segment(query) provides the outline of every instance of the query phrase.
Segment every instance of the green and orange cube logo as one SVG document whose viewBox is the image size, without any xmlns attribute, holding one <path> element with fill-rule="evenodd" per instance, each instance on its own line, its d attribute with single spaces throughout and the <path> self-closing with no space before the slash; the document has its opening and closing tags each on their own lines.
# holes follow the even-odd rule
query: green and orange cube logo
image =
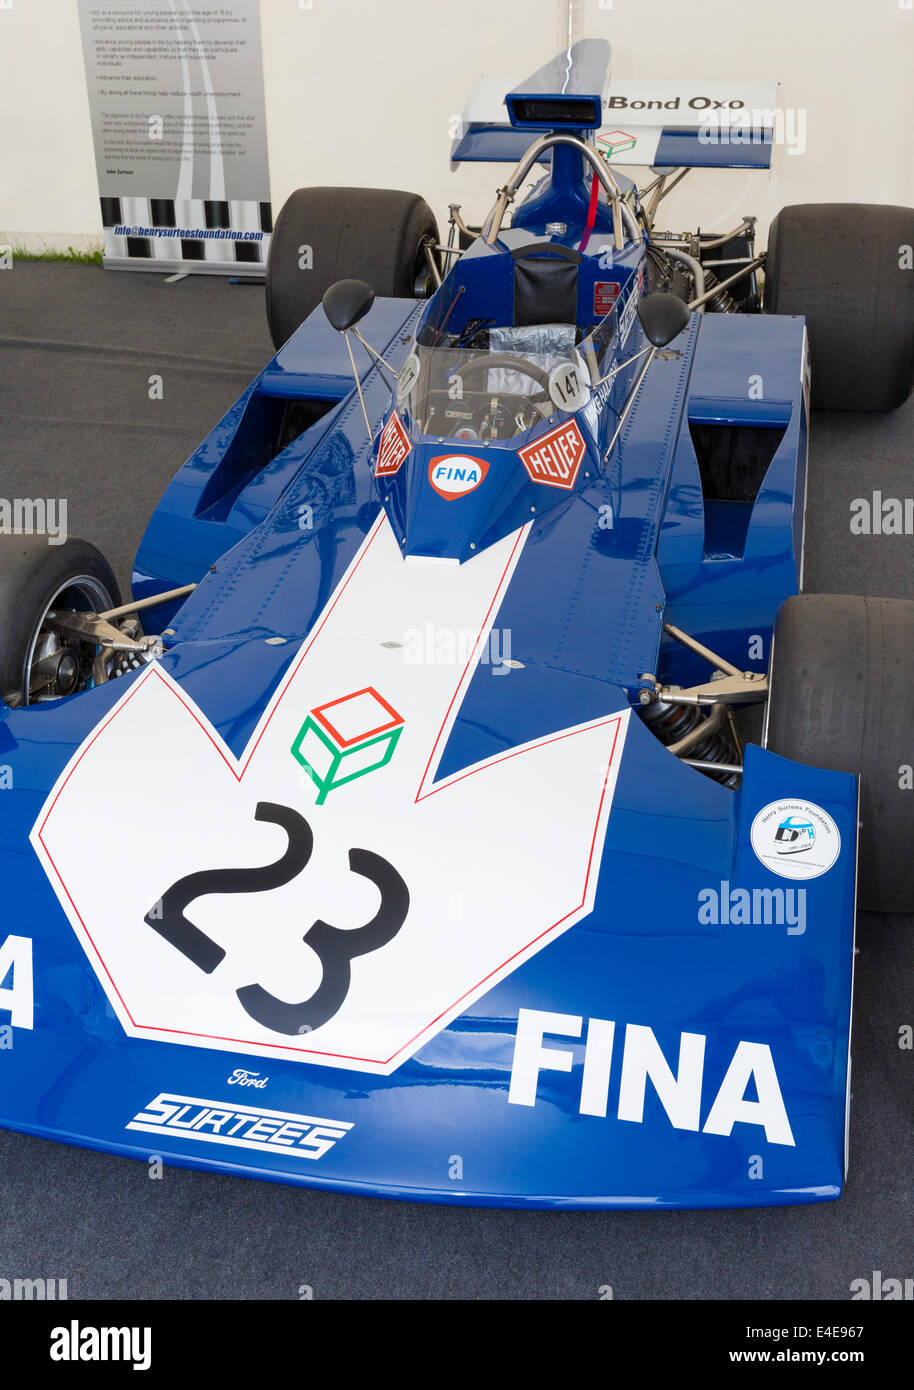
<svg viewBox="0 0 914 1390">
<path fill-rule="evenodd" d="M 604 152 L 610 159 L 632 149 L 637 145 L 637 138 L 621 130 L 608 131 L 597 136 L 597 144 L 604 146 Z"/>
<path fill-rule="evenodd" d="M 291 752 L 318 787 L 317 805 L 322 805 L 330 791 L 386 765 L 392 757 L 404 726 L 403 717 L 371 686 L 320 705 L 310 711 L 292 745 Z"/>
</svg>

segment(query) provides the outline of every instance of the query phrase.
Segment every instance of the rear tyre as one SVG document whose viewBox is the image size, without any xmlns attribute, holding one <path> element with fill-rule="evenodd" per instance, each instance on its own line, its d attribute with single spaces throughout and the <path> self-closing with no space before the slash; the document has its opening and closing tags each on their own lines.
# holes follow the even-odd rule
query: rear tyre
<svg viewBox="0 0 914 1390">
<path fill-rule="evenodd" d="M 813 407 L 834 410 L 891 410 L 905 403 L 914 382 L 914 271 L 904 267 L 914 245 L 914 210 L 902 207 L 849 204 L 811 204 L 789 206 L 779 212 L 770 227 L 763 302 L 768 313 L 806 316 L 810 347 Z"/>
<path fill-rule="evenodd" d="M 914 790 L 906 788 L 905 769 L 911 764 L 911 729 L 914 725 L 914 601 L 817 594 L 791 597 L 782 604 L 776 620 L 768 705 L 766 744 L 773 751 L 799 762 L 859 774 L 861 799 L 857 898 L 861 908 L 878 912 L 914 913 Z"/>
<path fill-rule="evenodd" d="M 82 540 L 70 539 L 60 546 L 50 546 L 44 536 L 13 536 L 0 539 L 0 666 L 0 695 L 6 703 L 21 705 L 59 698 L 85 688 L 91 681 L 91 666 L 96 651 L 93 643 L 61 637 L 46 626 L 46 614 L 55 607 L 101 613 L 121 604 L 118 586 L 109 564 L 95 547 Z"/>
<path fill-rule="evenodd" d="M 266 274 L 266 301 L 269 326 L 275 347 L 281 347 L 319 303 L 325 291 L 339 279 L 358 278 L 369 283 L 377 295 L 387 297 L 421 296 L 429 291 L 430 276 L 423 247 L 426 242 L 439 242 L 437 222 L 426 202 L 416 194 L 396 190 L 319 187 L 296 190 L 284 205 L 274 226 Z"/>
</svg>

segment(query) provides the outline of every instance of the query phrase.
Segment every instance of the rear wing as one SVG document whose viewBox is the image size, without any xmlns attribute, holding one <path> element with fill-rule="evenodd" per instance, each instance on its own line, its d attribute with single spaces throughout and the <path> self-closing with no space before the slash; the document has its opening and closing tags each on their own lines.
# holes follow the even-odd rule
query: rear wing
<svg viewBox="0 0 914 1390">
<path fill-rule="evenodd" d="M 601 41 L 582 41 L 520 84 L 510 79 L 484 77 L 478 80 L 463 112 L 451 151 L 452 164 L 471 161 L 517 163 L 540 132 L 562 128 L 594 132 L 596 145 L 613 164 L 663 168 L 698 167 L 770 169 L 774 131 L 777 124 L 777 83 L 719 82 L 614 82 L 609 79 L 609 45 Z M 540 163 L 549 163 L 551 151 L 546 150 Z"/>
</svg>

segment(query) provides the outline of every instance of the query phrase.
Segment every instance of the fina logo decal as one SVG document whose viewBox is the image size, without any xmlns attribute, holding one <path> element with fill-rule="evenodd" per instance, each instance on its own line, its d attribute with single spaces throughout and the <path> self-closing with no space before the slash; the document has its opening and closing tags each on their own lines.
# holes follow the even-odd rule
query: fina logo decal
<svg viewBox="0 0 914 1390">
<path fill-rule="evenodd" d="M 752 822 L 750 840 L 757 858 L 770 870 L 782 877 L 793 879 L 808 879 L 822 875 L 834 864 L 841 850 L 841 837 L 834 820 L 818 805 L 801 801 L 771 802 L 758 812 Z"/>
<path fill-rule="evenodd" d="M 318 787 L 317 805 L 322 805 L 331 790 L 384 766 L 390 761 L 404 727 L 404 720 L 372 686 L 315 707 L 302 725 L 291 748 L 292 753 Z"/>
<path fill-rule="evenodd" d="M 234 1105 L 168 1093 L 161 1093 L 126 1124 L 125 1128 L 162 1137 L 189 1139 L 276 1154 L 284 1152 L 293 1158 L 317 1160 L 354 1127 L 351 1123 L 243 1105 Z"/>
<path fill-rule="evenodd" d="M 710 1092 L 705 1066 L 706 1034 L 681 1032 L 677 1059 L 667 1058 L 652 1028 L 593 1017 L 588 1019 L 580 1078 L 579 1114 L 607 1118 L 610 1107 L 610 1079 L 616 1073 L 612 1104 L 620 1121 L 639 1124 L 645 1122 L 645 1098 L 648 1080 L 674 1129 L 729 1137 L 736 1123 L 761 1126 L 769 1143 L 796 1147 L 770 1045 L 752 1040 L 738 1040 L 723 1078 L 716 1061 Z M 520 1008 L 508 1100 L 510 1104 L 534 1107 L 539 1099 L 540 1075 L 543 1071 L 574 1072 L 581 1054 L 545 1042 L 546 1035 L 580 1040 L 584 1017 Z"/>
<path fill-rule="evenodd" d="M 485 460 L 464 455 L 445 455 L 432 457 L 429 467 L 429 479 L 433 488 L 442 496 L 449 500 L 469 493 L 481 484 L 487 473 L 488 465 Z"/>
</svg>

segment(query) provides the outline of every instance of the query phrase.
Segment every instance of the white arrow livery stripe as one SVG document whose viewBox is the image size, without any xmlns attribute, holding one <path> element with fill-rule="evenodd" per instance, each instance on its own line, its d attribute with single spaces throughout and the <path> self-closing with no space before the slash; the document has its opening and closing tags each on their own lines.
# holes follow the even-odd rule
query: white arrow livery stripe
<svg viewBox="0 0 914 1390">
<path fill-rule="evenodd" d="M 32 843 L 121 1023 L 130 1036 L 388 1074 L 491 987 L 592 910 L 602 849 L 628 718 L 627 708 L 511 750 L 435 782 L 435 772 L 470 681 L 489 647 L 491 630 L 530 530 L 526 527 L 459 567 L 406 565 L 385 516 L 372 529 L 260 720 L 241 758 L 236 759 L 198 707 L 158 664 L 148 667 L 78 750 L 50 794 L 32 833 Z M 349 865 L 353 848 L 384 857 L 410 892 L 404 924 L 386 944 L 353 958 L 347 992 L 335 1012 L 318 1026 L 289 1034 L 251 1016 L 236 993 L 255 984 L 286 1005 L 309 1000 L 321 986 L 325 967 L 306 935 L 318 919 L 345 930 L 368 924 L 379 910 L 379 889 Z M 199 871 L 272 865 L 286 853 L 289 838 L 281 826 L 254 817 L 264 801 L 292 809 L 314 832 L 313 856 L 293 881 L 262 892 L 212 892 L 188 903 L 186 917 L 225 953 L 208 974 L 143 920 L 153 905 L 181 878 Z M 350 745 L 340 766 L 360 773 L 322 794 L 290 752 L 310 711 L 339 700 L 323 716 Z M 373 690 L 403 723 L 390 760 L 374 770 L 375 752 L 358 750 L 352 719 L 378 708 L 372 697 L 345 698 Z M 470 633 L 468 660 L 416 659 L 409 634 L 426 634 L 430 622 L 442 636 Z M 491 675 L 505 701 L 516 697 L 524 672 Z"/>
</svg>

